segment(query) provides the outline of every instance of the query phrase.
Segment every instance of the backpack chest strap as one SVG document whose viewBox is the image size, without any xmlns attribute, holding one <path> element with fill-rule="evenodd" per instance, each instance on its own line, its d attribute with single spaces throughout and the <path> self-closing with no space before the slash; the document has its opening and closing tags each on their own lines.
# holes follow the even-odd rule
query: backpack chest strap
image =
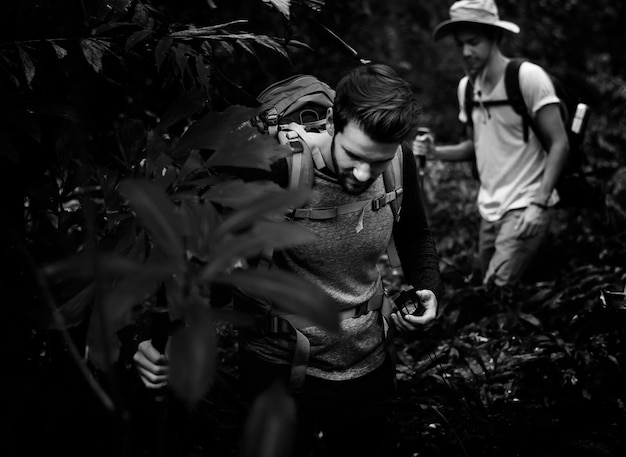
<svg viewBox="0 0 626 457">
<path fill-rule="evenodd" d="M 304 219 L 315 220 L 325 220 L 335 218 L 339 216 L 355 212 L 360 212 L 369 209 L 376 212 L 398 198 L 403 192 L 401 187 L 388 192 L 375 199 L 351 203 L 334 207 L 304 208 L 298 208 L 291 211 L 287 216 L 289 220 L 300 220 Z"/>
</svg>

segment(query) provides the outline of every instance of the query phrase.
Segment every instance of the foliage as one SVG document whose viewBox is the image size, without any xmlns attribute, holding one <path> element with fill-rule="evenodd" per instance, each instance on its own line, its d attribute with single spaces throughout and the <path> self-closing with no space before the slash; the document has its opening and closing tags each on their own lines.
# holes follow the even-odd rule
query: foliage
<svg viewBox="0 0 626 457">
<path fill-rule="evenodd" d="M 246 167 L 264 170 L 286 152 L 247 125 L 256 93 L 278 77 L 310 71 L 332 84 L 358 59 L 318 24 L 326 25 L 365 58 L 391 63 L 412 83 L 424 106 L 423 123 L 432 127 L 440 141 L 455 141 L 461 134 L 456 118 L 455 86 L 463 72 L 452 41 L 432 42 L 430 32 L 447 14 L 449 2 L 276 0 L 191 2 L 120 0 L 90 0 L 76 4 L 34 0 L 3 4 L 0 31 L 0 158 L 6 177 L 3 189 L 6 277 L 1 286 L 5 327 L 2 337 L 8 394 L 3 441 L 10 455 L 58 448 L 129 455 L 130 431 L 147 427 L 146 442 L 154 437 L 153 422 L 128 424 L 127 413 L 135 398 L 125 394 L 122 376 L 134 373 L 130 360 L 138 339 L 152 337 L 164 302 L 172 322 L 172 364 L 176 396 L 195 407 L 171 418 L 190 417 L 200 421 L 172 424 L 171 434 L 187 426 L 180 439 L 197 454 L 234 455 L 241 428 L 235 413 L 246 412 L 234 387 L 237 363 L 232 325 L 246 325 L 246 317 L 221 308 L 223 285 L 234 285 L 272 294 L 287 308 L 294 304 L 284 297 L 298 296 L 298 310 L 322 323 L 333 326 L 333 316 L 316 290 L 296 279 L 238 270 L 239 260 L 271 247 L 307 241 L 308 235 L 276 220 L 282 209 L 306 196 L 283 192 L 270 182 L 245 183 L 240 175 Z M 623 394 L 624 312 L 621 305 L 602 307 L 600 291 L 624 288 L 624 156 L 624 4 L 609 1 L 521 2 L 499 0 L 501 15 L 522 25 L 522 34 L 505 42 L 508 52 L 527 56 L 560 73 L 568 73 L 593 109 L 586 142 L 590 179 L 607 194 L 607 208 L 561 213 L 550 244 L 534 269 L 529 288 L 500 297 L 473 283 L 472 260 L 478 220 L 474 205 L 476 186 L 466 165 L 429 164 L 425 194 L 446 288 L 439 319 L 418 336 L 398 339 L 403 449 L 422 455 L 558 455 L 581 450 L 593 455 L 623 455 Z M 266 436 L 267 452 L 282 450 L 264 429 L 293 411 L 283 391 L 271 390 L 261 399 L 248 424 L 250 447 Z M 391 292 L 403 286 L 402 272 L 386 270 L 385 283 Z M 26 430 L 27 439 L 17 439 L 16 430 Z M 271 414 L 275 404 L 285 415 Z M 139 420 L 150 419 L 151 408 Z"/>
</svg>

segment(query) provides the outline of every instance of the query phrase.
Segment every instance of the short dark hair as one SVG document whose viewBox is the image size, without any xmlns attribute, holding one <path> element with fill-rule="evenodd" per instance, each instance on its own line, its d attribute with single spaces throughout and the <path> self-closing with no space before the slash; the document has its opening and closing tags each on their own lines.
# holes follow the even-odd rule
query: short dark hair
<svg viewBox="0 0 626 457">
<path fill-rule="evenodd" d="M 385 64 L 375 63 L 370 63 L 355 68 L 342 78 L 336 87 L 336 94 L 333 109 L 333 123 L 336 132 L 342 132 L 349 121 L 354 121 L 372 140 L 384 143 L 399 143 L 411 136 L 417 127 L 421 113 L 421 105 L 409 84 L 397 74 L 395 70 Z"/>
</svg>

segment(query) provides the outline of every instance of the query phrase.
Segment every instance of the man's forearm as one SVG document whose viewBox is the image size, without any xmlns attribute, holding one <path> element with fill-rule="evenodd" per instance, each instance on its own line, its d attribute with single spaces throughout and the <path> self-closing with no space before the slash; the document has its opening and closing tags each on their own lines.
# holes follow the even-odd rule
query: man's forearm
<svg viewBox="0 0 626 457">
<path fill-rule="evenodd" d="M 466 161 L 472 159 L 474 156 L 474 146 L 472 140 L 466 140 L 454 145 L 446 145 L 436 146 L 433 157 L 436 159 L 446 161 Z"/>
<path fill-rule="evenodd" d="M 564 168 L 568 158 L 569 152 L 569 146 L 567 142 L 559 141 L 553 143 L 547 156 L 546 163 L 540 187 L 534 197 L 534 201 L 540 204 L 545 205 L 548 201 Z"/>
</svg>

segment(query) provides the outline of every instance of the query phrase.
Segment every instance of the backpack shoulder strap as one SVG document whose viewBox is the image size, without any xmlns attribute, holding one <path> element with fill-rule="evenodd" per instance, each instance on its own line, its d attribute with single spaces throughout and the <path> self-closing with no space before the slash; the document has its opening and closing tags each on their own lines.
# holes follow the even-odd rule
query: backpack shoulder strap
<svg viewBox="0 0 626 457">
<path fill-rule="evenodd" d="M 394 216 L 394 221 L 397 222 L 400 218 L 403 189 L 403 153 L 404 143 L 394 157 L 391 163 L 384 172 L 383 177 L 385 187 L 386 195 L 395 196 L 390 202 L 391 209 Z M 392 235 L 386 250 L 388 258 L 391 268 L 399 268 L 401 264 L 393 235 Z"/>
<path fill-rule="evenodd" d="M 519 58 L 509 61 L 505 70 L 505 90 L 510 104 L 516 113 L 522 116 L 524 141 L 528 141 L 529 137 L 529 128 L 531 128 L 545 149 L 544 141 L 541 136 L 537 125 L 535 121 L 531 116 L 522 94 L 519 77 L 520 65 L 527 60 Z"/>
<path fill-rule="evenodd" d="M 473 84 L 471 79 L 468 75 L 466 86 L 465 84 L 464 101 L 464 107 L 467 119 L 467 123 L 469 126 L 473 126 L 472 112 L 473 110 L 474 101 Z"/>
<path fill-rule="evenodd" d="M 399 148 L 398 151 L 392 160 L 390 164 L 385 170 L 383 174 L 383 178 L 386 194 L 394 194 L 394 199 L 389 201 L 394 215 L 394 220 L 398 221 L 400 217 L 401 202 L 402 196 L 402 190 L 403 164 L 402 159 L 403 155 L 402 148 Z"/>
</svg>

